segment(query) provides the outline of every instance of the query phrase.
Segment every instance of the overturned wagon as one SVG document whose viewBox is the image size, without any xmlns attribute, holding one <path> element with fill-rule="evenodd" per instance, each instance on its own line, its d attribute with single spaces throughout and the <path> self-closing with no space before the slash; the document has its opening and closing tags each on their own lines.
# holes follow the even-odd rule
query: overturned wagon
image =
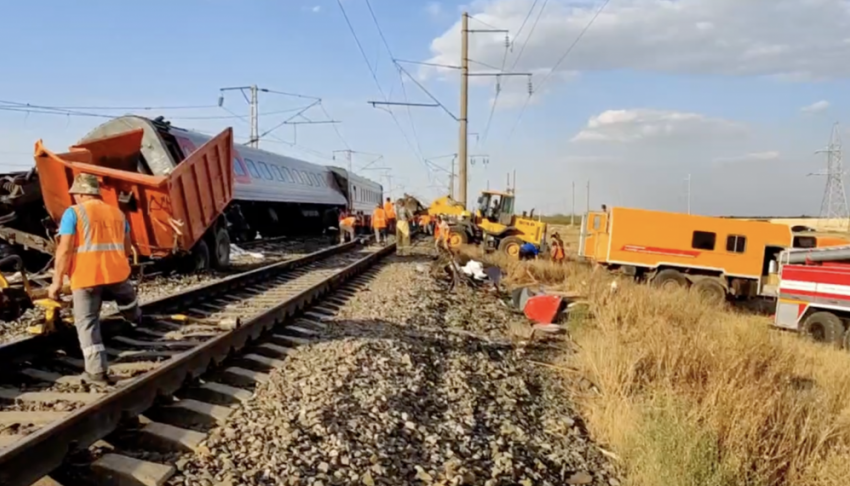
<svg viewBox="0 0 850 486">
<path fill-rule="evenodd" d="M 77 173 L 89 173 L 98 177 L 104 202 L 120 208 L 130 222 L 133 260 L 156 259 L 180 255 L 192 255 L 194 265 L 225 267 L 229 265 L 230 244 L 224 212 L 233 198 L 232 145 L 232 130 L 228 128 L 189 155 L 165 175 L 149 175 L 140 173 L 139 168 L 143 161 L 142 151 L 144 130 L 136 129 L 78 144 L 65 153 L 50 152 L 40 140 L 35 146 L 35 161 L 44 206 L 51 220 L 57 224 L 66 209 L 73 204 L 68 189 Z"/>
</svg>

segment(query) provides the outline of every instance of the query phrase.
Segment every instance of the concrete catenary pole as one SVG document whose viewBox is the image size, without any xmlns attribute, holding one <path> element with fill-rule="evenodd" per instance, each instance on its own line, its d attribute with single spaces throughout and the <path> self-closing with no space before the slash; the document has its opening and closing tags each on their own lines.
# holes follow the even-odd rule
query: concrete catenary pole
<svg viewBox="0 0 850 486">
<path fill-rule="evenodd" d="M 459 187 L 458 191 L 459 195 L 458 200 L 465 208 L 467 205 L 467 172 L 468 156 L 467 152 L 468 138 L 468 117 L 467 113 L 468 107 L 468 76 L 469 72 L 468 55 L 468 12 L 462 13 L 461 42 L 461 82 L 460 105 L 459 130 L 459 148 L 458 152 L 459 164 Z"/>
<path fill-rule="evenodd" d="M 570 226 L 574 226 L 574 218 L 576 209 L 575 190 L 575 181 L 573 181 L 572 184 L 572 207 L 570 217 Z"/>
<path fill-rule="evenodd" d="M 250 100 L 250 135 L 251 147 L 255 148 L 259 148 L 259 139 L 258 118 L 259 114 L 258 107 L 258 89 L 257 85 L 252 85 L 250 88 L 251 95 Z"/>
</svg>

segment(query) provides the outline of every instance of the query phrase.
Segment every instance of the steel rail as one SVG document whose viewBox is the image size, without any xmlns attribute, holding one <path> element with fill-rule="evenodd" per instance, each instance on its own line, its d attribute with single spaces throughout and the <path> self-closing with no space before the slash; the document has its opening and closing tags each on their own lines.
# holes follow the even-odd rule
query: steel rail
<svg viewBox="0 0 850 486">
<path fill-rule="evenodd" d="M 87 447 L 116 430 L 122 420 L 142 414 L 153 405 L 156 397 L 172 395 L 182 387 L 186 381 L 196 378 L 284 320 L 292 316 L 333 288 L 365 270 L 395 249 L 394 243 L 365 256 L 290 298 L 241 323 L 236 327 L 164 362 L 158 367 L 136 378 L 102 398 L 75 411 L 66 417 L 50 424 L 0 450 L 0 484 L 7 486 L 28 486 L 60 466 L 69 452 Z M 143 306 L 145 311 L 169 309 L 233 289 L 246 287 L 275 275 L 355 248 L 359 244 L 352 242 L 320 251 L 295 260 L 286 261 L 226 278 L 220 281 L 150 302 Z M 20 360 L 38 350 L 39 343 L 47 345 L 51 341 L 40 336 L 8 344 L 0 348 L 0 357 L 11 357 Z"/>
</svg>

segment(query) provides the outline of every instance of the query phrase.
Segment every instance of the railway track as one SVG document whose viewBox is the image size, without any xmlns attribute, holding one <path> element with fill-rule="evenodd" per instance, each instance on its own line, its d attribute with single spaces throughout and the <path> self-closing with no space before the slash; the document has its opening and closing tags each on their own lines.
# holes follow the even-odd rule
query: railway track
<svg viewBox="0 0 850 486">
<path fill-rule="evenodd" d="M 142 305 L 146 315 L 158 317 L 138 329 L 118 320 L 103 325 L 111 372 L 121 379 L 115 387 L 95 387 L 81 382 L 82 360 L 72 331 L 30 338 L 0 346 L 0 359 L 4 364 L 0 377 L 0 485 L 28 486 L 60 466 L 69 452 L 83 450 L 112 433 L 125 421 L 151 409 L 166 409 L 170 415 L 202 417 L 216 421 L 227 414 L 223 402 L 244 400 L 250 393 L 238 387 L 240 383 L 261 381 L 269 375 L 256 370 L 273 365 L 287 353 L 286 345 L 299 344 L 311 331 L 307 325 L 273 329 L 330 290 L 370 267 L 394 249 L 394 245 L 383 247 L 347 243 L 291 260 L 280 262 Z M 157 440 L 172 441 L 189 448 L 199 432 L 156 421 L 145 424 L 143 433 Z M 132 467 L 132 458 L 109 453 L 100 459 L 102 469 Z M 184 384 L 212 369 L 219 379 L 196 383 L 184 391 Z M 240 359 L 241 365 L 218 367 L 229 355 L 250 347 Z M 165 407 L 155 406 L 165 397 L 172 397 Z M 179 389 L 181 398 L 172 398 Z M 263 336 L 266 342 L 256 343 Z"/>
</svg>

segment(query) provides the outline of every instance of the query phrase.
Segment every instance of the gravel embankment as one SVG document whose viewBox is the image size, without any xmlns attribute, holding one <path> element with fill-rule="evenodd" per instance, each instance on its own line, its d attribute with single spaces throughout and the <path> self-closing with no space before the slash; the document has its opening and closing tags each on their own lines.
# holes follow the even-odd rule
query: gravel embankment
<svg viewBox="0 0 850 486">
<path fill-rule="evenodd" d="M 211 272 L 195 274 L 182 274 L 156 275 L 144 278 L 138 288 L 138 296 L 142 304 L 165 296 L 172 295 L 199 286 L 208 284 L 234 274 L 257 268 L 261 266 L 294 258 L 318 251 L 329 246 L 327 240 L 322 238 L 308 238 L 300 240 L 277 241 L 256 247 L 248 247 L 246 251 L 263 253 L 264 259 L 258 259 L 246 254 L 233 256 L 231 269 L 226 272 Z M 28 327 L 38 323 L 42 315 L 42 311 L 38 309 L 29 309 L 17 319 L 10 321 L 0 321 L 0 344 L 26 336 Z M 116 310 L 115 303 L 105 301 L 102 312 L 112 312 Z"/>
<path fill-rule="evenodd" d="M 225 426 L 213 430 L 201 454 L 185 457 L 170 484 L 201 485 L 295 484 L 319 486 L 351 484 L 376 485 L 428 484 L 451 485 L 547 485 L 586 484 L 615 486 L 619 484 L 610 465 L 586 435 L 558 376 L 527 361 L 525 352 L 512 344 L 510 329 L 521 324 L 491 296 L 480 292 L 447 296 L 427 273 L 430 262 L 420 255 L 386 264 L 370 284 L 344 307 L 321 340 L 298 348 L 287 357 L 285 368 L 273 372 L 270 383 L 258 389 L 254 399 L 238 410 Z M 449 329 L 482 335 L 485 339 L 445 331 Z"/>
</svg>

